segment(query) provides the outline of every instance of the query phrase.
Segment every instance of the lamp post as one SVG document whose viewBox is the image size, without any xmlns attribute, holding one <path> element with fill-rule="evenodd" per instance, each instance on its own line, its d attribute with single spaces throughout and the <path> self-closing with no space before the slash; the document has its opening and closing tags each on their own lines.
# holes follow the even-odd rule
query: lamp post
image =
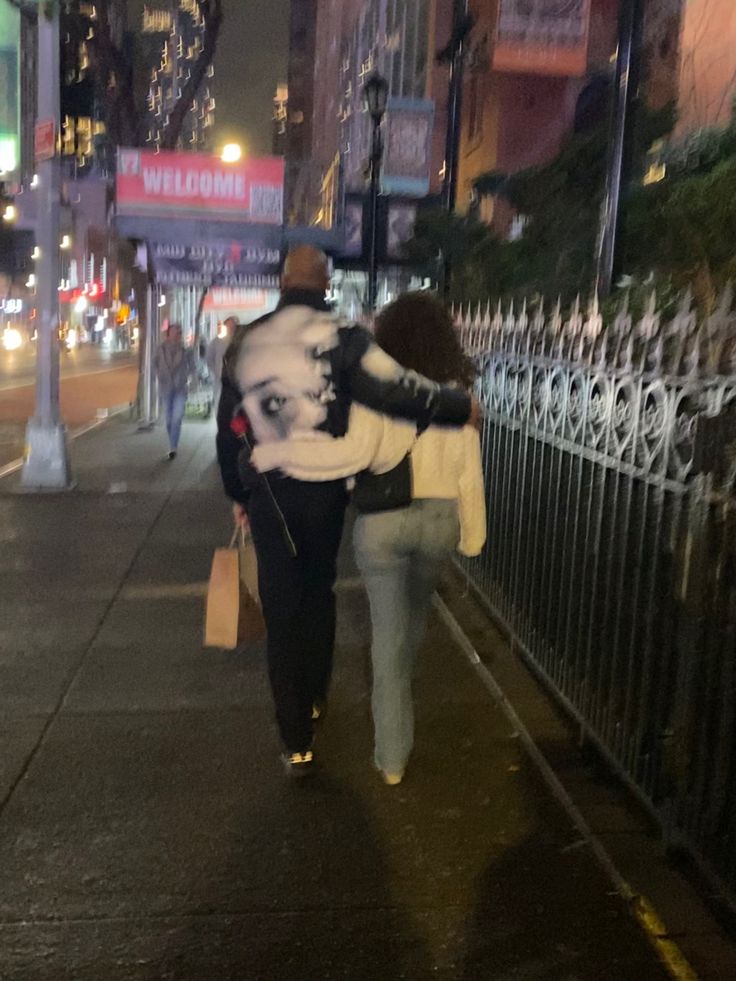
<svg viewBox="0 0 736 981">
<path fill-rule="evenodd" d="M 39 253 L 36 269 L 38 317 L 36 363 L 36 403 L 34 416 L 29 420 L 26 432 L 26 453 L 21 479 L 22 486 L 27 489 L 58 490 L 68 488 L 71 483 L 65 428 L 61 420 L 59 402 L 59 270 L 61 173 L 56 147 L 52 146 L 46 157 L 38 165 L 39 176 L 37 241 Z M 40 5 L 38 16 L 38 91 L 37 100 L 38 120 L 51 128 L 55 140 L 59 131 L 60 97 L 59 5 L 50 2 Z"/>
<path fill-rule="evenodd" d="M 458 171 L 462 116 L 462 103 L 464 66 L 467 42 L 475 20 L 469 13 L 467 0 L 453 0 L 453 22 L 452 35 L 447 47 L 438 56 L 439 62 L 449 64 L 448 112 L 445 151 L 445 166 L 442 191 L 443 203 L 448 213 L 453 213 L 456 204 Z"/>
<path fill-rule="evenodd" d="M 369 259 L 367 304 L 371 312 L 375 310 L 377 298 L 377 282 L 378 260 L 377 252 L 378 220 L 378 203 L 380 176 L 384 147 L 381 126 L 386 109 L 388 94 L 388 81 L 377 73 L 373 73 L 366 81 L 363 92 L 364 101 L 372 123 L 371 151 L 369 165 L 370 187 L 369 234 Z"/>
<path fill-rule="evenodd" d="M 609 296 L 618 268 L 621 241 L 621 196 L 631 175 L 631 159 L 634 135 L 634 117 L 639 96 L 645 0 L 626 0 L 621 5 L 619 15 L 619 34 L 607 165 L 606 184 L 599 233 L 596 279 L 596 290 L 599 296 Z"/>
</svg>

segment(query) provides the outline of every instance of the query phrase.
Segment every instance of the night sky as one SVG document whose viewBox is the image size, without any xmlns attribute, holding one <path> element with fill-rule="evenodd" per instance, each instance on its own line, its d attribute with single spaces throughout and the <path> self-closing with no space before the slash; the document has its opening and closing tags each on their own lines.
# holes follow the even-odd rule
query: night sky
<svg viewBox="0 0 736 981">
<path fill-rule="evenodd" d="M 225 18 L 221 30 L 215 62 L 214 92 L 216 104 L 215 152 L 228 141 L 241 142 L 251 156 L 269 155 L 271 151 L 271 122 L 273 99 L 277 83 L 286 80 L 288 37 L 289 0 L 223 0 Z"/>
</svg>

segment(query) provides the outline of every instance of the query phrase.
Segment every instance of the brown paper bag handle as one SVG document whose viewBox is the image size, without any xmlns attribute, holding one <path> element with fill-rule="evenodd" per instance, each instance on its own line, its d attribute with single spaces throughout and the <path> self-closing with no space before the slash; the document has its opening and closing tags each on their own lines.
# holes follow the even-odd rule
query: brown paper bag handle
<svg viewBox="0 0 736 981">
<path fill-rule="evenodd" d="M 235 526 L 228 548 L 232 549 L 236 547 L 238 536 L 240 536 L 240 546 L 244 548 L 246 541 L 246 531 L 241 527 Z"/>
</svg>

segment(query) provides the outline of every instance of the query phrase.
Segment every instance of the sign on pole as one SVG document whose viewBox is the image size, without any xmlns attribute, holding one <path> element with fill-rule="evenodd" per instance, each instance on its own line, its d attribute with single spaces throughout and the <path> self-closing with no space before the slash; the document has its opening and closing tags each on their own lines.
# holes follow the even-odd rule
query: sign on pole
<svg viewBox="0 0 736 981">
<path fill-rule="evenodd" d="M 50 160 L 54 158 L 56 151 L 56 130 L 53 118 L 37 122 L 35 129 L 35 156 L 36 162 Z"/>
</svg>

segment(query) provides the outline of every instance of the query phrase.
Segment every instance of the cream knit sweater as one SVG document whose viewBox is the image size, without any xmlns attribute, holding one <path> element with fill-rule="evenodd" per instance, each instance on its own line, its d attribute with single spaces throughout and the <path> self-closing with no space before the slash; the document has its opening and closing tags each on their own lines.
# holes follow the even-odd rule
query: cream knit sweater
<svg viewBox="0 0 736 981">
<path fill-rule="evenodd" d="M 467 426 L 462 429 L 431 427 L 417 439 L 415 424 L 391 419 L 354 402 L 351 411 L 349 429 L 346 437 L 336 438 L 314 431 L 305 432 L 302 437 L 292 433 L 289 440 L 258 444 L 253 451 L 252 463 L 261 473 L 278 469 L 293 478 L 306 481 L 328 481 L 353 476 L 366 468 L 378 473 L 386 472 L 398 464 L 407 452 L 411 451 L 413 498 L 454 499 L 458 501 L 461 535 L 458 551 L 467 556 L 479 555 L 486 541 L 486 507 L 479 436 L 474 428 Z"/>
</svg>

